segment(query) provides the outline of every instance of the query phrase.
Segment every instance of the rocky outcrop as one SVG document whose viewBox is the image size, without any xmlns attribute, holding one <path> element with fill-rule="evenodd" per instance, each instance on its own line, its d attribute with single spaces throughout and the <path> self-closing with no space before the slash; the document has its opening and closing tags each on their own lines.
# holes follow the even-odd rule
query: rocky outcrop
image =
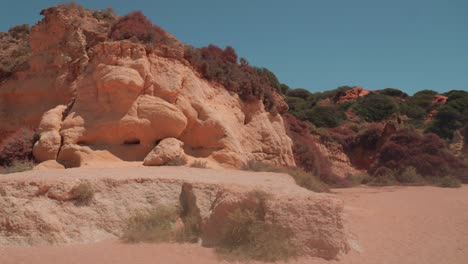
<svg viewBox="0 0 468 264">
<path fill-rule="evenodd" d="M 355 87 L 345 92 L 344 93 L 344 94 L 338 96 L 335 100 L 338 103 L 342 103 L 356 100 L 369 94 L 371 92 L 367 90 L 366 90 L 362 87 Z"/>
<path fill-rule="evenodd" d="M 172 161 L 179 160 L 186 160 L 185 154 L 183 148 L 184 143 L 174 138 L 166 138 L 159 143 L 146 157 L 144 160 L 143 165 L 148 166 L 156 166 L 165 165 Z"/>
<path fill-rule="evenodd" d="M 143 160 L 160 140 L 171 137 L 182 141 L 187 154 L 194 157 L 211 158 L 219 163 L 239 167 L 248 160 L 252 159 L 280 165 L 294 165 L 290 139 L 285 135 L 282 118 L 278 115 L 275 116 L 264 111 L 261 101 L 252 104 L 248 113 L 244 113 L 245 105 L 238 97 L 230 94 L 223 87 L 219 87 L 199 78 L 193 70 L 180 62 L 154 55 L 147 55 L 142 45 L 126 41 L 99 43 L 91 52 L 90 63 L 84 75 L 80 76 L 77 86 L 77 97 L 69 115 L 63 121 L 61 133 L 65 147 L 79 145 L 88 147 L 95 150 L 104 149 L 121 159 L 131 161 Z M 60 160 L 65 159 L 59 155 Z"/>
<path fill-rule="evenodd" d="M 41 13 L 46 17 L 31 29 L 30 43 L 32 51 L 28 70 L 16 72 L 14 76 L 0 86 L 0 135 L 14 131 L 23 126 L 32 127 L 42 126 L 41 119 L 45 122 L 50 119 L 51 111 L 63 112 L 63 119 L 52 128 L 40 129 L 41 139 L 36 145 L 34 154 L 37 162 L 54 159 L 67 167 L 74 167 L 92 163 L 94 159 L 106 160 L 142 161 L 158 142 L 166 138 L 176 138 L 183 142 L 186 154 L 194 158 L 202 158 L 231 167 L 240 167 L 250 159 L 277 165 L 295 166 L 290 137 L 286 136 L 282 116 L 267 112 L 261 100 L 246 103 L 235 94 L 231 94 L 222 86 L 205 80 L 183 59 L 166 58 L 157 52 L 152 52 L 144 45 L 129 41 L 106 41 L 109 23 L 93 16 L 92 11 L 76 7 L 59 7 L 46 9 Z M 287 106 L 279 94 L 274 94 L 273 98 L 279 111 L 285 112 Z M 176 41 L 178 50 L 183 50 L 180 43 Z M 66 110 L 60 105 L 67 105 Z"/>
<path fill-rule="evenodd" d="M 43 116 L 39 125 L 38 131 L 40 134 L 40 138 L 35 144 L 33 148 L 33 154 L 37 162 L 41 162 L 49 160 L 54 160 L 56 159 L 61 146 L 61 137 L 59 131 L 61 127 L 61 124 L 63 113 L 66 108 L 64 105 L 60 105 L 46 112 Z"/>
<path fill-rule="evenodd" d="M 440 106 L 445 105 L 448 99 L 448 97 L 443 95 L 436 95 L 433 100 L 432 103 L 435 106 Z"/>
<path fill-rule="evenodd" d="M 252 191 L 265 193 L 269 196 L 265 201 L 265 221 L 275 223 L 292 231 L 295 241 L 306 254 L 332 259 L 348 249 L 342 216 L 344 204 L 331 195 L 314 193 L 297 186 L 291 177 L 283 174 L 259 173 L 225 170 L 207 170 L 187 168 L 163 167 L 125 167 L 121 168 L 81 168 L 67 170 L 67 176 L 58 170 L 35 171 L 3 176 L 0 180 L 0 245 L 39 245 L 92 242 L 121 236 L 126 219 L 132 216 L 134 212 L 151 209 L 163 204 L 171 206 L 181 205 L 185 210 L 194 210 L 200 214 L 202 233 L 202 244 L 206 246 L 214 246 L 220 238 L 218 230 L 224 226 L 227 215 L 240 206 L 248 206 Z M 94 200 L 87 206 L 79 206 L 74 203 L 72 192 L 73 187 L 84 182 L 89 183 L 95 192 Z"/>
<path fill-rule="evenodd" d="M 345 178 L 349 176 L 359 175 L 365 172 L 365 170 L 359 170 L 353 167 L 349 158 L 344 151 L 343 146 L 337 143 L 327 142 L 320 142 L 320 139 L 317 138 L 317 145 L 321 153 L 330 161 L 331 165 L 331 172 L 341 178 Z"/>
<path fill-rule="evenodd" d="M 447 103 L 448 97 L 443 95 L 435 95 L 432 101 L 432 108 L 433 108 L 429 113 L 424 121 L 424 124 L 428 124 L 429 123 L 434 119 L 438 112 L 438 110 L 439 108 Z"/>
<path fill-rule="evenodd" d="M 41 13 L 45 18 L 31 28 L 29 39 L 29 45 L 32 51 L 27 62 L 27 67 L 23 67 L 15 72 L 13 76 L 1 83 L 0 96 L 0 130 L 12 133 L 22 127 L 38 127 L 43 113 L 59 105 L 67 105 L 72 99 L 76 90 L 76 78 L 82 72 L 88 61 L 87 44 L 107 35 L 108 24 L 98 20 L 91 15 L 85 14 L 83 9 L 60 7 L 44 9 Z"/>
</svg>

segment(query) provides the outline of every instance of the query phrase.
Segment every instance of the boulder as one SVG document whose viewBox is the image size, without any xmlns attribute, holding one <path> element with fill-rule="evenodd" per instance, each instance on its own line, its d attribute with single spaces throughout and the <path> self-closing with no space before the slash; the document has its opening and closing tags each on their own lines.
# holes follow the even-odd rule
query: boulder
<svg viewBox="0 0 468 264">
<path fill-rule="evenodd" d="M 44 113 L 38 128 L 39 136 L 39 140 L 35 144 L 33 148 L 33 156 L 37 162 L 41 162 L 49 160 L 54 160 L 56 159 L 62 143 L 62 139 L 59 131 L 61 127 L 62 117 L 66 107 L 65 105 L 60 105 Z"/>
<path fill-rule="evenodd" d="M 63 145 L 59 154 L 57 158 L 57 162 L 61 164 L 67 168 L 71 168 L 84 166 L 89 165 L 96 165 L 105 164 L 111 162 L 121 162 L 121 160 L 110 152 L 106 150 L 94 150 L 86 146 L 82 146 L 78 145 L 69 144 L 67 145 Z"/>
<path fill-rule="evenodd" d="M 33 153 L 34 158 L 37 162 L 41 162 L 49 160 L 55 160 L 60 149 L 61 143 L 61 137 L 58 131 L 47 131 L 40 134 L 39 140 L 34 144 Z"/>
<path fill-rule="evenodd" d="M 65 167 L 61 164 L 54 160 L 47 160 L 37 165 L 32 169 L 35 170 L 42 170 L 59 169 L 65 169 Z"/>
<path fill-rule="evenodd" d="M 165 165 L 172 161 L 184 160 L 186 159 L 185 154 L 183 148 L 184 143 L 174 138 L 166 138 L 161 141 L 147 156 L 144 160 L 143 165 L 148 166 L 158 166 Z"/>
</svg>

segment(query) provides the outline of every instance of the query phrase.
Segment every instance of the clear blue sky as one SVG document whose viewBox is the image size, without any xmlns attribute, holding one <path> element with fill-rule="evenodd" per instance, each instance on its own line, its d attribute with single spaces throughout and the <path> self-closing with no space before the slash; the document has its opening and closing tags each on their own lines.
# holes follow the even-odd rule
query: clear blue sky
<svg viewBox="0 0 468 264">
<path fill-rule="evenodd" d="M 267 67 L 277 74 L 281 81 L 293 87 L 300 87 L 315 91 L 332 89 L 342 85 L 361 85 L 369 89 L 396 87 L 411 93 L 423 89 L 433 89 L 441 92 L 453 89 L 468 90 L 468 0 L 289 0 L 238 0 L 234 1 L 212 0 L 180 0 L 162 1 L 146 0 L 118 1 L 78 0 L 77 3 L 93 9 L 111 6 L 121 15 L 134 10 L 141 10 L 156 24 L 161 26 L 181 40 L 195 46 L 202 46 L 212 43 L 223 47 L 227 45 L 233 46 L 241 57 L 245 57 L 254 65 Z M 24 23 L 34 24 L 40 19 L 39 10 L 65 1 L 44 0 L 32 1 L 7 1 L 0 10 L 0 31 L 5 31 L 13 25 Z"/>
</svg>

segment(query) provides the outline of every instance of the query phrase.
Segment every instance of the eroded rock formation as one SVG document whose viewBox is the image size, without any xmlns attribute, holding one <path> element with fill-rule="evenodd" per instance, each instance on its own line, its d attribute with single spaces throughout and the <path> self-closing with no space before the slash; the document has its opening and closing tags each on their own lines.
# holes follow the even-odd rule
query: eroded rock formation
<svg viewBox="0 0 468 264">
<path fill-rule="evenodd" d="M 284 174 L 258 173 L 228 170 L 207 170 L 187 168 L 161 167 L 124 167 L 103 169 L 81 168 L 68 170 L 66 175 L 61 170 L 32 171 L 17 175 L 7 175 L 0 178 L 0 245 L 36 245 L 90 242 L 119 237 L 122 233 L 125 222 L 135 212 L 155 208 L 159 205 L 180 206 L 185 210 L 194 211 L 199 215 L 202 231 L 202 244 L 206 246 L 216 246 L 220 238 L 220 230 L 226 222 L 227 215 L 240 206 L 249 206 L 252 191 L 261 191 L 268 194 L 264 207 L 265 221 L 277 224 L 291 230 L 297 243 L 306 254 L 331 259 L 348 250 L 347 238 L 343 223 L 343 202 L 327 194 L 318 194 L 299 187 L 290 176 Z M 73 187 L 85 182 L 89 183 L 96 193 L 90 205 L 85 206 L 74 205 Z"/>
<path fill-rule="evenodd" d="M 84 10 L 59 7 L 46 9 L 41 13 L 46 17 L 31 29 L 30 44 L 32 51 L 28 69 L 20 71 L 0 86 L 0 134 L 10 133 L 21 127 L 39 128 L 40 138 L 34 149 L 35 158 L 40 162 L 55 159 L 67 167 L 76 167 L 104 160 L 142 161 L 159 142 L 166 138 L 176 138 L 183 142 L 185 154 L 197 158 L 206 158 L 228 166 L 239 167 L 249 159 L 277 165 L 295 166 L 290 139 L 286 134 L 281 116 L 267 112 L 261 100 L 246 103 L 219 85 L 205 80 L 182 59 L 168 59 L 148 50 L 144 45 L 129 41 L 105 41 L 109 23 L 97 19 Z M 280 95 L 275 95 L 279 109 L 286 106 Z M 174 47 L 180 49 L 182 45 L 177 41 Z"/>
</svg>

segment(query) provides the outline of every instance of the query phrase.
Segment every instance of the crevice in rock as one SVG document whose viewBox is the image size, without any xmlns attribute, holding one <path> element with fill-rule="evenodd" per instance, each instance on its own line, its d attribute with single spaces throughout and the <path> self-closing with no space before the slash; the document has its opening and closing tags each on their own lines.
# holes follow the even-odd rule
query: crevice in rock
<svg viewBox="0 0 468 264">
<path fill-rule="evenodd" d="M 193 188 L 192 184 L 188 183 L 184 183 L 181 189 L 181 193 L 179 199 L 181 209 L 180 212 L 180 217 L 184 224 L 184 233 L 183 231 L 184 240 L 192 242 L 196 242 L 201 234 L 201 224 L 202 220 L 200 210 L 197 205 L 196 201 L 196 197 L 193 192 Z"/>
<path fill-rule="evenodd" d="M 129 140 L 125 140 L 123 144 L 126 145 L 138 145 L 140 144 L 140 140 L 138 139 L 127 139 Z"/>
<path fill-rule="evenodd" d="M 67 116 L 68 116 L 72 109 L 76 100 L 76 97 L 73 97 L 66 107 L 64 111 L 63 109 L 61 120 L 63 122 Z M 59 129 L 60 141 L 60 145 L 55 158 L 57 160 L 59 156 L 61 151 L 64 144 L 64 138 L 62 134 Z"/>
<path fill-rule="evenodd" d="M 62 113 L 62 121 L 66 120 L 65 119 L 69 114 L 75 103 L 76 99 L 76 97 L 73 97 L 69 103 L 67 104 L 66 108 Z"/>
</svg>

